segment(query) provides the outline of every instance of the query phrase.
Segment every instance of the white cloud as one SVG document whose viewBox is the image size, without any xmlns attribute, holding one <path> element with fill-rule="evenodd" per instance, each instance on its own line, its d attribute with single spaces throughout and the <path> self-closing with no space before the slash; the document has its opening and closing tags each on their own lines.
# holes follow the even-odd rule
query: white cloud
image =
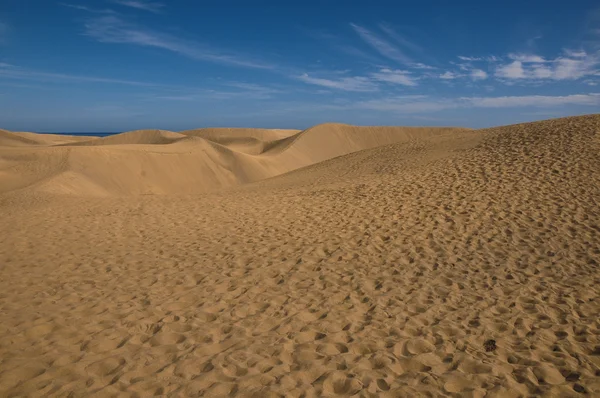
<svg viewBox="0 0 600 398">
<path fill-rule="evenodd" d="M 472 79 L 475 80 L 483 80 L 487 79 L 488 75 L 485 71 L 478 69 L 473 69 L 470 74 Z"/>
<path fill-rule="evenodd" d="M 377 85 L 375 84 L 369 79 L 365 77 L 346 77 L 334 80 L 330 79 L 319 78 L 311 77 L 306 73 L 296 77 L 297 79 L 306 83 L 324 87 L 348 91 L 365 92 L 377 90 Z"/>
<path fill-rule="evenodd" d="M 590 68 L 592 65 L 584 59 L 578 59 L 560 58 L 555 61 L 555 69 L 553 74 L 553 78 L 557 80 L 572 79 L 577 79 L 587 75 L 591 72 Z"/>
<path fill-rule="evenodd" d="M 483 58 L 477 57 L 459 56 L 458 57 L 458 58 L 464 61 L 470 62 L 475 61 L 479 61 L 483 60 Z"/>
<path fill-rule="evenodd" d="M 554 75 L 553 74 L 552 70 L 548 67 L 544 65 L 534 67 L 531 71 L 533 79 L 534 78 L 542 79 L 546 79 L 550 78 Z"/>
<path fill-rule="evenodd" d="M 332 105 L 331 108 L 340 109 L 363 109 L 386 112 L 392 112 L 406 114 L 435 112 L 452 109 L 465 108 L 549 108 L 568 105 L 574 105 L 595 106 L 600 105 L 600 93 L 592 93 L 561 96 L 540 96 L 536 95 L 526 96 L 482 97 L 440 98 L 431 98 L 424 96 L 415 96 L 395 97 L 357 102 L 343 105 Z"/>
<path fill-rule="evenodd" d="M 388 58 L 407 65 L 413 61 L 407 56 L 397 47 L 367 29 L 355 24 L 350 24 L 355 31 L 366 43 L 372 47 L 382 55 Z"/>
<path fill-rule="evenodd" d="M 564 51 L 567 57 L 576 58 L 583 58 L 587 56 L 587 54 L 585 51 L 581 50 L 575 50 L 565 49 Z"/>
<path fill-rule="evenodd" d="M 450 71 L 446 71 L 446 72 L 440 75 L 439 77 L 440 79 L 449 80 L 457 79 L 458 78 L 462 76 L 460 75 Z"/>
<path fill-rule="evenodd" d="M 492 62 L 496 62 L 501 60 L 501 58 L 496 56 L 476 57 L 464 56 L 460 55 L 456 57 L 464 61 L 471 62 L 477 62 L 481 61 Z"/>
<path fill-rule="evenodd" d="M 382 69 L 380 71 L 370 75 L 376 80 L 396 84 L 408 86 L 417 86 L 417 79 L 412 76 L 410 72 L 400 70 Z"/>
<path fill-rule="evenodd" d="M 124 6 L 134 8 L 151 12 L 155 13 L 159 13 L 164 6 L 164 4 L 156 2 L 151 2 L 139 0 L 114 0 L 111 2 Z"/>
<path fill-rule="evenodd" d="M 538 95 L 522 96 L 486 97 L 480 97 L 460 98 L 475 107 L 492 108 L 525 107 L 549 107 L 574 104 L 581 105 L 600 105 L 600 93 L 593 93 L 589 94 L 581 94 L 562 96 L 542 96 Z"/>
<path fill-rule="evenodd" d="M 512 53 L 508 55 L 510 59 L 524 63 L 541 63 L 548 62 L 542 57 L 537 55 L 519 54 L 514 54 Z"/>
<path fill-rule="evenodd" d="M 414 63 L 410 65 L 411 68 L 427 70 L 434 70 L 439 68 L 421 63 Z"/>
<path fill-rule="evenodd" d="M 583 51 L 575 51 L 565 50 L 566 57 L 560 57 L 553 60 L 548 60 L 542 57 L 535 55 L 520 55 L 510 54 L 509 58 L 514 59 L 511 63 L 499 66 L 496 70 L 496 76 L 500 78 L 509 79 L 531 79 L 574 80 L 597 73 L 597 68 L 600 64 L 600 59 L 596 56 L 589 55 Z"/>
<path fill-rule="evenodd" d="M 526 77 L 525 71 L 523 68 L 521 61 L 513 61 L 512 63 L 498 67 L 496 70 L 496 76 L 498 77 L 510 79 L 521 79 Z"/>
<path fill-rule="evenodd" d="M 85 25 L 87 35 L 101 42 L 108 43 L 118 43 L 160 48 L 166 50 L 198 60 L 231 65 L 243 67 L 265 69 L 273 69 L 275 66 L 260 62 L 235 54 L 227 54 L 221 51 L 216 51 L 206 46 L 197 43 L 185 41 L 177 38 L 170 35 L 143 28 L 130 24 L 115 16 L 105 16 L 88 21 Z"/>
<path fill-rule="evenodd" d="M 432 76 L 444 80 L 453 80 L 466 77 L 470 77 L 474 81 L 479 81 L 484 80 L 488 78 L 488 73 L 480 69 L 474 68 L 472 66 L 469 62 L 465 64 L 459 64 L 457 65 L 462 72 L 451 71 L 447 71 L 440 75 Z"/>
</svg>

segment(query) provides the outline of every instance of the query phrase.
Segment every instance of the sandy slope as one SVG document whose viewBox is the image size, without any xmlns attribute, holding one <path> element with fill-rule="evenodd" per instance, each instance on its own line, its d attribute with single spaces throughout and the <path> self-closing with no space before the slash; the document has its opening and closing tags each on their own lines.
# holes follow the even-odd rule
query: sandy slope
<svg viewBox="0 0 600 398">
<path fill-rule="evenodd" d="M 47 193 L 35 184 L 0 195 L 0 238 L 0 396 L 150 396 L 358 396 L 575 397 L 600 395 L 600 244 L 600 116 L 594 115 L 480 130 L 413 138 L 331 159 L 262 181 L 205 194 L 96 197 Z M 228 154 L 231 150 L 200 137 L 176 137 L 172 144 L 138 144 L 83 147 L 86 155 L 114 159 L 156 147 L 173 148 L 200 145 Z M 10 154 L 13 173 L 23 161 L 30 167 L 55 160 L 54 148 L 30 149 L 30 155 L 2 148 L 2 160 Z M 278 151 L 247 157 L 277 157 L 304 143 L 320 156 L 309 135 L 277 145 Z M 484 341 L 494 338 L 497 350 L 485 352 Z M 359 132 L 344 147 L 360 144 Z M 172 153 L 162 149 L 154 160 Z M 102 181 L 86 175 L 86 182 Z"/>
<path fill-rule="evenodd" d="M 89 141 L 95 139 L 95 137 L 87 137 L 52 134 L 39 134 L 27 132 L 12 132 L 0 129 L 0 147 L 25 146 L 38 145 L 42 145 L 46 146 L 51 145 L 57 145 L 67 143 L 74 143 L 84 141 Z"/>
<path fill-rule="evenodd" d="M 26 188 L 42 192 L 97 196 L 145 194 L 181 194 L 200 193 L 260 180 L 349 153 L 381 145 L 458 132 L 464 129 L 444 128 L 363 127 L 326 124 L 303 131 L 246 129 L 202 129 L 178 133 L 161 130 L 140 130 L 107 137 L 56 143 L 53 137 L 39 135 L 35 142 L 24 133 L 3 132 L 7 144 L 0 145 L 0 192 Z"/>
</svg>

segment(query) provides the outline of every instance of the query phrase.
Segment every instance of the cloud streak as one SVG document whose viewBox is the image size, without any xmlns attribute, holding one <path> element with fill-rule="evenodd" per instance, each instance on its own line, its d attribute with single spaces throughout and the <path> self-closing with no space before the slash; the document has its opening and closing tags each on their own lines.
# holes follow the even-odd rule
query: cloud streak
<svg viewBox="0 0 600 398">
<path fill-rule="evenodd" d="M 113 0 L 112 2 L 119 5 L 123 6 L 151 12 L 154 13 L 159 13 L 164 6 L 164 4 L 156 2 L 151 2 L 139 0 Z"/>
<path fill-rule="evenodd" d="M 517 61 L 524 63 L 543 63 L 548 62 L 547 60 L 542 57 L 537 55 L 525 54 L 514 54 L 512 53 L 508 55 L 508 58 Z"/>
<path fill-rule="evenodd" d="M 407 86 L 417 86 L 417 79 L 411 75 L 411 73 L 407 71 L 386 69 L 381 69 L 380 71 L 372 74 L 373 79 L 383 82 L 402 85 Z"/>
<path fill-rule="evenodd" d="M 113 43 L 126 44 L 157 48 L 179 54 L 195 60 L 204 61 L 241 67 L 260 69 L 275 69 L 273 65 L 253 60 L 238 54 L 229 54 L 212 49 L 205 45 L 180 39 L 170 35 L 130 24 L 116 16 L 106 16 L 89 20 L 85 25 L 86 35 L 93 38 L 102 43 Z"/>
<path fill-rule="evenodd" d="M 501 108 L 524 107 L 533 107 L 540 108 L 570 105 L 600 105 L 600 93 L 592 93 L 590 94 L 580 94 L 561 96 L 543 96 L 539 95 L 519 96 L 487 97 L 482 97 L 460 98 L 474 107 L 487 108 Z"/>
<path fill-rule="evenodd" d="M 439 78 L 445 80 L 453 80 L 459 78 L 463 76 L 462 74 L 458 74 L 454 72 L 448 71 L 447 71 L 440 75 L 439 74 Z"/>
<path fill-rule="evenodd" d="M 90 13 L 101 14 L 107 14 L 114 15 L 118 13 L 113 10 L 109 9 L 97 9 L 86 6 L 76 4 L 64 3 L 58 3 L 62 6 L 82 11 L 85 11 Z"/>
<path fill-rule="evenodd" d="M 400 49 L 371 31 L 358 25 L 351 23 L 350 25 L 362 40 L 382 55 L 387 58 L 404 64 L 408 64 L 412 63 L 411 58 L 404 54 Z"/>
<path fill-rule="evenodd" d="M 400 35 L 388 24 L 383 23 L 379 25 L 380 29 L 399 44 L 404 47 L 409 49 L 414 52 L 423 53 L 424 51 L 422 47 L 410 41 L 404 37 Z"/>
<path fill-rule="evenodd" d="M 30 80 L 52 82 L 94 83 L 114 84 L 145 87 L 150 87 L 165 86 L 158 84 L 128 80 L 101 77 L 77 75 L 58 73 L 46 72 L 30 70 L 19 68 L 6 64 L 0 64 L 0 79 L 5 78 L 9 79 Z"/>
<path fill-rule="evenodd" d="M 296 76 L 296 79 L 308 84 L 346 91 L 364 92 L 377 91 L 378 87 L 369 78 L 357 76 L 355 77 L 346 77 L 338 79 L 329 79 L 312 77 L 305 73 L 299 76 Z"/>
<path fill-rule="evenodd" d="M 248 100 L 266 100 L 271 99 L 276 95 L 282 93 L 282 91 L 271 87 L 248 83 L 234 82 L 229 82 L 224 84 L 225 88 L 209 89 L 196 90 L 191 92 L 184 92 L 172 94 L 167 94 L 155 95 L 149 99 L 155 100 L 180 101 L 224 100 L 233 100 L 237 99 Z"/>
<path fill-rule="evenodd" d="M 600 105 L 600 93 L 591 93 L 560 96 L 542 96 L 538 95 L 522 96 L 482 97 L 438 98 L 430 98 L 426 96 L 407 96 L 361 101 L 343 105 L 330 105 L 331 109 L 359 109 L 406 114 L 433 112 L 463 108 L 548 108 L 571 105 L 596 106 Z"/>
</svg>

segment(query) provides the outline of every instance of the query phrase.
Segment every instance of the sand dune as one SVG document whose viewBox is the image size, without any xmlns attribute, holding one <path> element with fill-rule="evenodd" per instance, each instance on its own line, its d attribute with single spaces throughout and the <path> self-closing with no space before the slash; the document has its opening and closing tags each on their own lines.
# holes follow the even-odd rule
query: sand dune
<svg viewBox="0 0 600 398">
<path fill-rule="evenodd" d="M 43 145 L 47 146 L 52 145 L 57 145 L 65 143 L 74 143 L 82 141 L 89 141 L 97 138 L 95 137 L 75 136 L 55 134 L 41 134 L 26 132 L 12 132 L 0 129 L 0 147 L 36 145 Z"/>
<path fill-rule="evenodd" d="M 286 129 L 264 129 L 242 128 L 202 128 L 200 129 L 186 130 L 179 133 L 190 136 L 195 136 L 217 142 L 223 139 L 239 139 L 252 138 L 264 142 L 277 141 L 297 134 L 301 132 L 301 130 Z"/>
<path fill-rule="evenodd" d="M 600 114 L 477 130 L 362 129 L 340 125 L 321 126 L 273 140 L 256 136 L 231 136 L 227 139 L 277 143 L 255 155 L 199 135 L 155 132 L 151 140 L 142 133 L 113 138 L 108 145 L 8 146 L 1 147 L 0 251 L 0 396 L 165 396 L 314 397 L 318 396 L 401 397 L 571 397 L 600 396 Z M 184 195 L 183 177 L 192 185 L 200 182 L 191 170 L 228 187 L 210 192 L 218 183 L 206 182 L 206 192 Z M 118 184 L 138 184 L 144 171 L 152 189 L 163 188 L 160 195 L 136 195 L 147 191 Z M 20 178 L 38 182 L 6 188 L 9 180 L 18 185 Z M 271 177 L 243 185 L 263 173 Z"/>
<path fill-rule="evenodd" d="M 65 143 L 64 146 L 92 146 L 115 145 L 144 145 L 167 145 L 185 138 L 187 138 L 180 134 L 164 130 L 136 130 L 115 135 L 85 140 L 78 142 Z"/>
<path fill-rule="evenodd" d="M 259 155 L 266 151 L 285 138 L 296 135 L 301 132 L 300 130 L 272 129 L 256 129 L 234 128 L 205 128 L 201 129 L 182 131 L 181 134 L 198 137 L 223 145 L 235 151 L 253 155 Z"/>
<path fill-rule="evenodd" d="M 9 131 L 0 129 L 0 146 L 16 146 L 31 145 L 35 145 L 39 143 L 37 140 L 31 139 L 24 135 L 18 133 L 14 133 Z"/>
<path fill-rule="evenodd" d="M 178 133 L 161 130 L 139 130 L 106 137 L 57 144 L 43 135 L 34 142 L 19 133 L 5 133 L 14 141 L 20 144 L 19 148 L 5 146 L 2 153 L 7 162 L 0 170 L 0 192 L 27 188 L 45 192 L 95 196 L 145 194 L 179 194 L 202 193 L 268 178 L 335 157 L 376 146 L 443 135 L 465 130 L 450 128 L 356 127 L 344 125 L 325 124 L 300 132 L 292 130 L 229 129 L 201 129 Z M 35 151 L 27 144 L 36 145 Z"/>
</svg>

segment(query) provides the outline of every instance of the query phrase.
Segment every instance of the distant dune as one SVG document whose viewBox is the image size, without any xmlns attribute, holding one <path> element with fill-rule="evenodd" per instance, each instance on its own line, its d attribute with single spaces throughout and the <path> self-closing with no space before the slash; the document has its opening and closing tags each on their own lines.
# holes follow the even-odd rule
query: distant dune
<svg viewBox="0 0 600 398">
<path fill-rule="evenodd" d="M 14 146 L 39 145 L 57 145 L 67 143 L 74 143 L 82 141 L 87 141 L 95 139 L 95 137 L 75 136 L 56 134 L 42 134 L 26 132 L 12 132 L 0 129 L 0 147 L 7 146 L 9 147 Z"/>
<path fill-rule="evenodd" d="M 457 128 L 361 127 L 337 124 L 322 124 L 303 131 L 292 130 L 238 129 L 197 129 L 178 133 L 162 130 L 138 130 L 100 138 L 68 137 L 42 134 L 2 132 L 2 144 L 0 148 L 5 164 L 0 175 L 0 192 L 25 188 L 47 192 L 80 195 L 185 194 L 207 192 L 271 177 L 342 155 L 382 145 L 425 139 L 466 130 Z"/>
<path fill-rule="evenodd" d="M 358 127 L 328 123 L 302 131 L 238 129 L 201 129 L 178 133 L 159 130 L 135 131 L 105 138 L 71 138 L 0 132 L 0 396 L 123 396 L 286 397 L 599 397 L 600 389 L 600 114 L 475 130 L 448 128 Z"/>
</svg>

